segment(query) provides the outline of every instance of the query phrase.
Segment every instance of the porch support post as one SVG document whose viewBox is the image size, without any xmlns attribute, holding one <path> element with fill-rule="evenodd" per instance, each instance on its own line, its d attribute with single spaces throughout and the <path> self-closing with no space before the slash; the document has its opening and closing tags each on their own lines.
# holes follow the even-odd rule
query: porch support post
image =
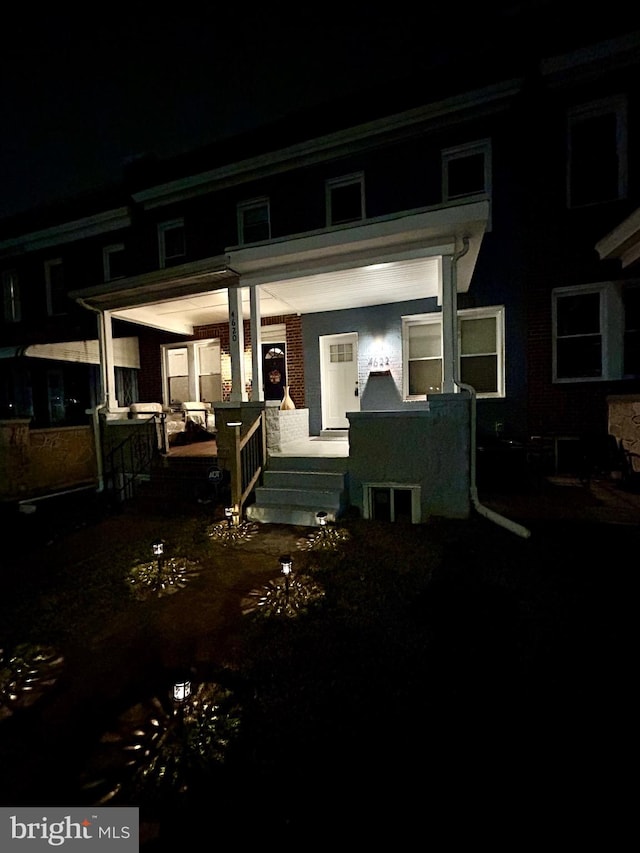
<svg viewBox="0 0 640 853">
<path fill-rule="evenodd" d="M 252 401 L 264 401 L 264 396 L 262 365 L 261 319 L 260 308 L 260 288 L 258 284 L 250 288 L 250 324 L 252 348 Z"/>
<path fill-rule="evenodd" d="M 458 342 L 457 337 L 457 292 L 456 267 L 453 257 L 445 255 L 442 259 L 442 341 L 443 363 L 443 393 L 454 393 L 456 389 L 455 380 L 457 373 Z"/>
<path fill-rule="evenodd" d="M 242 305 L 242 287 L 230 285 L 228 289 L 229 319 L 229 334 L 232 384 L 230 398 L 231 402 L 242 402 L 247 401 L 247 395 L 245 381 L 244 356 L 244 335 Z"/>
<path fill-rule="evenodd" d="M 105 311 L 100 313 L 99 326 L 101 361 L 101 376 L 102 388 L 107 410 L 108 412 L 113 411 L 118 407 L 116 388 L 114 356 L 111 312 Z"/>
</svg>

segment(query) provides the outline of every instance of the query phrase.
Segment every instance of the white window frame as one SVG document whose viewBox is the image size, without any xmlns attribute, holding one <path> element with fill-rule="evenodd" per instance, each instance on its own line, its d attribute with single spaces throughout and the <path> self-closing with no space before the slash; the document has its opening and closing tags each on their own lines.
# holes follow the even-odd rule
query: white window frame
<svg viewBox="0 0 640 853">
<path fill-rule="evenodd" d="M 3 301 L 3 317 L 5 322 L 10 323 L 17 323 L 22 320 L 19 279 L 16 270 L 3 270 L 2 275 Z"/>
<path fill-rule="evenodd" d="M 373 510 L 372 489 L 389 489 L 391 493 L 391 503 L 390 507 L 391 513 L 391 522 L 395 522 L 395 506 L 393 498 L 393 493 L 396 489 L 411 492 L 411 524 L 419 524 L 421 519 L 421 485 L 413 483 L 387 482 L 365 482 L 362 484 L 363 492 L 363 515 L 366 520 L 373 520 Z"/>
<path fill-rule="evenodd" d="M 505 350 L 505 308 L 501 305 L 467 309 L 460 309 L 457 313 L 458 322 L 457 331 L 458 336 L 457 347 L 458 358 L 457 371 L 460 377 L 460 362 L 465 356 L 461 356 L 461 329 L 460 324 L 466 320 L 493 318 L 496 323 L 496 353 L 490 353 L 497 355 L 497 392 L 478 392 L 477 399 L 503 399 L 506 395 L 505 369 L 506 365 Z M 403 400 L 408 401 L 426 400 L 426 395 L 409 395 L 409 349 L 408 331 L 411 326 L 430 324 L 437 324 L 440 328 L 440 357 L 433 357 L 442 363 L 443 356 L 442 327 L 442 312 L 432 312 L 423 314 L 402 316 L 403 388 Z"/>
<path fill-rule="evenodd" d="M 158 232 L 159 262 L 160 268 L 165 268 L 168 261 L 172 261 L 186 256 L 186 242 L 184 232 L 184 219 L 180 218 L 160 223 L 157 225 Z M 166 243 L 165 236 L 168 231 L 173 230 L 181 227 L 183 234 L 183 249 L 182 253 L 175 255 L 168 255 L 166 251 Z"/>
<path fill-rule="evenodd" d="M 492 192 L 492 148 L 491 139 L 487 138 L 441 150 L 442 180 L 442 198 L 445 203 L 465 198 L 490 197 Z M 483 188 L 469 193 L 451 193 L 449 185 L 449 164 L 454 161 L 477 155 L 483 155 Z"/>
<path fill-rule="evenodd" d="M 627 99 L 623 94 L 618 96 L 601 99 L 573 107 L 567 112 L 567 154 L 566 183 L 566 199 L 567 207 L 571 209 L 596 205 L 626 198 L 628 190 L 628 136 Z M 572 128 L 581 121 L 601 116 L 609 113 L 616 114 L 616 150 L 618 169 L 617 194 L 614 198 L 584 202 L 574 203 L 571 197 L 571 190 L 573 163 Z"/>
<path fill-rule="evenodd" d="M 552 290 L 552 381 L 557 384 L 600 382 L 625 379 L 624 368 L 624 345 L 625 327 L 623 293 L 625 287 L 640 287 L 640 280 L 633 279 L 623 283 L 608 281 L 570 287 L 562 287 Z M 565 296 L 587 295 L 592 293 L 600 293 L 600 310 L 599 315 L 602 359 L 600 376 L 558 377 L 557 352 L 558 345 L 557 314 L 558 298 Z"/>
<path fill-rule="evenodd" d="M 325 191 L 326 223 L 327 227 L 344 225 L 350 222 L 362 221 L 366 218 L 365 205 L 365 193 L 364 172 L 357 172 L 331 179 L 325 180 Z M 338 222 L 333 222 L 332 203 L 332 194 L 335 189 L 358 184 L 360 188 L 360 216 L 349 220 L 342 220 Z"/>
<path fill-rule="evenodd" d="M 57 266 L 62 266 L 63 263 L 62 258 L 55 258 L 53 259 L 49 259 L 44 262 L 47 310 L 48 316 L 60 316 L 66 314 L 66 311 L 54 311 L 54 296 L 53 292 L 51 270 Z"/>
<path fill-rule="evenodd" d="M 251 210 L 262 209 L 266 209 L 267 215 L 267 225 L 268 235 L 262 240 L 271 240 L 270 201 L 268 197 L 262 197 L 239 202 L 236 207 L 237 215 L 237 225 L 238 241 L 239 245 L 244 245 L 248 243 L 260 242 L 262 241 L 247 241 L 245 238 L 245 222 L 244 218 L 246 213 Z"/>
<path fill-rule="evenodd" d="M 124 243 L 119 243 L 117 244 L 113 244 L 103 247 L 103 263 L 104 281 L 107 282 L 125 277 L 123 275 L 117 276 L 113 276 L 111 273 L 111 256 L 119 252 L 124 252 Z"/>
</svg>

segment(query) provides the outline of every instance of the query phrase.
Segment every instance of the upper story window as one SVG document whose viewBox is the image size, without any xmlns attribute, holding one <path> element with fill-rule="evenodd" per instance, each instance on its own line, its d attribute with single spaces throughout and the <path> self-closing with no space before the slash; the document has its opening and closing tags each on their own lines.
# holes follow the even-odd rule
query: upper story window
<svg viewBox="0 0 640 853">
<path fill-rule="evenodd" d="M 173 266 L 184 261 L 186 252 L 184 220 L 182 218 L 158 224 L 159 264 L 161 268 Z"/>
<path fill-rule="evenodd" d="M 365 219 L 365 200 L 364 173 L 355 173 L 326 181 L 325 185 L 327 224 L 329 226 Z"/>
<path fill-rule="evenodd" d="M 492 180 L 491 155 L 491 142 L 488 138 L 467 144 L 445 149 L 441 152 L 442 166 L 442 194 L 444 202 L 475 195 L 490 195 Z"/>
<path fill-rule="evenodd" d="M 18 276 L 16 270 L 10 270 L 2 272 L 3 304 L 3 318 L 6 323 L 16 323 L 21 321 L 21 309 L 20 292 Z"/>
<path fill-rule="evenodd" d="M 585 382 L 640 377 L 640 282 L 615 283 L 607 282 L 568 288 L 558 288 L 552 292 L 553 342 L 553 381 L 558 382 Z"/>
<path fill-rule="evenodd" d="M 68 309 L 66 287 L 65 288 L 63 263 L 61 258 L 57 258 L 45 261 L 45 282 L 46 290 L 47 310 L 48 316 L 66 314 Z"/>
<path fill-rule="evenodd" d="M 240 245 L 268 240 L 271 238 L 270 225 L 270 204 L 268 198 L 261 198 L 238 203 L 237 208 L 238 241 Z"/>
<path fill-rule="evenodd" d="M 125 255 L 124 244 L 120 243 L 103 247 L 103 261 L 104 281 L 106 282 L 125 277 L 126 273 L 125 266 Z"/>
<path fill-rule="evenodd" d="M 504 310 L 503 306 L 491 306 L 484 308 L 458 310 L 458 370 L 460 381 L 473 387 L 480 398 L 505 397 Z M 404 317 L 402 321 L 403 355 L 403 396 L 405 400 L 423 399 L 427 394 L 441 393 L 443 381 L 442 340 L 442 313 L 431 313 Z"/>
<path fill-rule="evenodd" d="M 573 208 L 625 198 L 627 193 L 627 106 L 625 97 L 620 96 L 583 105 L 571 109 L 568 114 L 567 181 L 567 206 Z"/>
</svg>

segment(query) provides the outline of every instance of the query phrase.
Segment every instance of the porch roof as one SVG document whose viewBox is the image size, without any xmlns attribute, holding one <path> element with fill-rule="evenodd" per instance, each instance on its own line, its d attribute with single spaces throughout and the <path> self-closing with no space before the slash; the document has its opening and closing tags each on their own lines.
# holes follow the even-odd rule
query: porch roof
<svg viewBox="0 0 640 853">
<path fill-rule="evenodd" d="M 640 260 L 640 208 L 638 208 L 612 231 L 598 242 L 595 247 L 601 260 L 616 259 L 620 260 L 623 268 L 627 268 L 632 264 Z"/>
<path fill-rule="evenodd" d="M 250 288 L 260 286 L 260 312 L 263 318 L 295 313 L 300 314 L 392 303 L 442 296 L 441 258 L 468 246 L 457 267 L 457 288 L 461 293 L 468 290 L 488 219 L 488 200 L 410 211 L 251 246 L 230 248 L 226 255 L 76 291 L 70 295 L 89 307 L 111 311 L 114 318 L 191 336 L 196 326 L 227 322 L 229 308 L 227 287 L 243 287 L 242 299 L 243 317 L 250 316 Z"/>
</svg>

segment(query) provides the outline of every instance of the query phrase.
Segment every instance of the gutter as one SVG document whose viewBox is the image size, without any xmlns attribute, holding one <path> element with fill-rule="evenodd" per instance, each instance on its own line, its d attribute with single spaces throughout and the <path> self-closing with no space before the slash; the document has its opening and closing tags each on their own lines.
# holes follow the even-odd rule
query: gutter
<svg viewBox="0 0 640 853">
<path fill-rule="evenodd" d="M 528 538 L 532 535 L 530 530 L 483 505 L 479 500 L 478 496 L 476 478 L 476 424 L 477 420 L 476 413 L 476 406 L 477 394 L 474 387 L 460 381 L 458 374 L 458 368 L 457 359 L 455 359 L 454 370 L 454 382 L 456 386 L 468 393 L 471 399 L 470 438 L 470 496 L 472 504 L 477 513 L 513 533 L 524 538 Z M 457 305 L 457 288 L 455 272 L 458 260 L 466 254 L 469 248 L 469 240 L 465 237 L 463 241 L 463 248 L 452 256 L 454 294 L 456 298 L 453 303 Z"/>
</svg>

